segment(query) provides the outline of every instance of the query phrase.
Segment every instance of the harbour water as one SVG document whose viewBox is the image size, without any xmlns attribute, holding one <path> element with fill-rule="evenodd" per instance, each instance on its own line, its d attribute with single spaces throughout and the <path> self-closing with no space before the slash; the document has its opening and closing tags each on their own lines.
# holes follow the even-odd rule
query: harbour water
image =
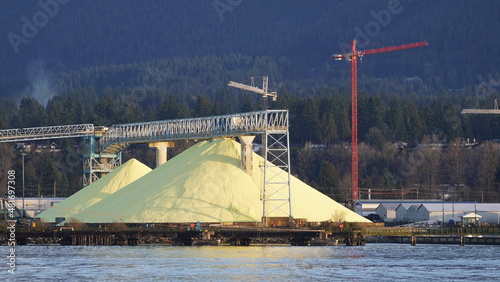
<svg viewBox="0 0 500 282">
<path fill-rule="evenodd" d="M 38 245 L 16 246 L 16 274 L 8 273 L 8 261 L 9 247 L 0 245 L 0 252 L 5 263 L 2 263 L 2 277 L 12 281 L 243 281 L 396 281 L 500 281 L 500 246 L 417 245 L 413 247 L 408 244 L 369 244 L 359 247 L 347 247 L 343 246 L 329 247 L 256 246 L 238 247 L 227 246 L 181 247 L 157 245 L 123 246 L 74 246 Z"/>
</svg>

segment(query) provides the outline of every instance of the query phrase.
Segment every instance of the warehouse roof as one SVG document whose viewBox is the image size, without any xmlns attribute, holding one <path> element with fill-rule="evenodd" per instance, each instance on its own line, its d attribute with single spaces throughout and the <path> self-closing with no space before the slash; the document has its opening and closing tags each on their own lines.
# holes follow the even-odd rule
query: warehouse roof
<svg viewBox="0 0 500 282">
<path fill-rule="evenodd" d="M 381 207 L 385 208 L 387 211 L 392 210 L 396 210 L 400 204 L 398 203 L 381 203 L 377 209 Z"/>
</svg>

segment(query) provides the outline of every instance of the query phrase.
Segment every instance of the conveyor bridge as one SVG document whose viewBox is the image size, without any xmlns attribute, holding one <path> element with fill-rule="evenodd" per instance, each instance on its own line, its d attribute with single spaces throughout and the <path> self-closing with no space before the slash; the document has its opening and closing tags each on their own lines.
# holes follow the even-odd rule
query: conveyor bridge
<svg viewBox="0 0 500 282">
<path fill-rule="evenodd" d="M 155 144 L 180 140 L 187 140 L 210 139 L 220 137 L 238 137 L 256 135 L 263 135 L 263 156 L 266 161 L 262 165 L 264 169 L 264 189 L 262 199 L 264 204 L 263 213 L 263 219 L 270 217 L 281 217 L 285 216 L 292 218 L 290 199 L 290 191 L 289 118 L 287 110 L 265 110 L 259 111 L 216 116 L 123 124 L 114 125 L 107 127 L 86 124 L 51 126 L 0 130 L 0 142 L 22 142 L 62 138 L 73 138 L 82 137 L 90 142 L 89 150 L 84 154 L 83 175 L 83 183 L 86 187 L 122 164 L 121 153 L 131 143 L 144 143 Z M 268 169 L 271 167 L 275 167 L 280 169 Z"/>
<path fill-rule="evenodd" d="M 288 110 L 268 110 L 244 113 L 207 117 L 157 121 L 135 123 L 114 125 L 109 128 L 99 141 L 99 146 L 98 150 L 104 153 L 114 153 L 116 149 L 112 146 L 119 143 L 121 146 L 132 143 L 144 143 L 160 141 L 169 141 L 195 139 L 209 139 L 219 137 L 226 137 L 257 134 L 263 134 L 267 132 L 288 132 Z"/>
<path fill-rule="evenodd" d="M 95 129 L 93 124 L 79 124 L 75 125 L 65 125 L 55 126 L 35 127 L 31 128 L 9 129 L 0 130 L 0 142 L 23 142 L 28 141 L 49 139 L 64 138 L 71 138 L 93 136 Z"/>
</svg>

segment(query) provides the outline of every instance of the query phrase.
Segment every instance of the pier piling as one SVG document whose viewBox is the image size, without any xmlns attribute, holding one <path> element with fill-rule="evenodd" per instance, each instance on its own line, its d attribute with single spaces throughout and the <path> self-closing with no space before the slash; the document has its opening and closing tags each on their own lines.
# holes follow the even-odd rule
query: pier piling
<svg viewBox="0 0 500 282">
<path fill-rule="evenodd" d="M 417 242 L 417 236 L 413 235 L 412 235 L 410 239 L 411 243 L 411 246 L 416 246 Z"/>
</svg>

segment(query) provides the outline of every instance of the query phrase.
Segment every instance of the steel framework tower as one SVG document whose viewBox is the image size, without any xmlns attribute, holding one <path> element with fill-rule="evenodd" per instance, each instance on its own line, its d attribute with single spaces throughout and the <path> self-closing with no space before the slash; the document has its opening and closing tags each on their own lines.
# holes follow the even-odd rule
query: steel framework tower
<svg viewBox="0 0 500 282">
<path fill-rule="evenodd" d="M 262 222 L 264 226 L 268 226 L 268 219 L 272 217 L 285 217 L 292 218 L 292 212 L 290 184 L 290 167 L 289 134 L 288 130 L 276 130 L 267 127 L 266 130 L 262 135 L 262 156 L 265 162 L 259 165 L 264 167 L 264 175 L 262 196 L 263 206 L 263 213 Z M 253 76 L 251 79 L 251 85 L 247 85 L 231 81 L 227 84 L 229 86 L 259 94 L 262 96 L 262 110 L 267 110 L 268 106 L 267 98 L 271 97 L 273 101 L 277 101 L 277 92 L 268 92 L 268 76 L 262 76 L 263 84 L 262 89 L 255 86 Z M 288 117 L 286 121 L 288 129 Z M 268 116 L 268 118 L 273 118 L 273 116 Z"/>
<path fill-rule="evenodd" d="M 358 58 L 362 59 L 363 56 L 368 55 L 396 51 L 425 46 L 429 46 L 426 41 L 389 47 L 378 48 L 366 50 L 357 50 L 356 45 L 357 41 L 353 38 L 352 42 L 351 51 L 346 54 L 336 54 L 332 56 L 333 59 L 338 60 L 344 59 L 351 62 L 351 121 L 352 125 L 351 132 L 352 145 L 351 146 L 352 150 L 351 167 L 351 200 L 359 200 L 358 183 L 358 168 L 359 164 L 358 149 L 358 101 L 357 68 Z"/>
<path fill-rule="evenodd" d="M 288 217 L 291 221 L 292 217 L 291 190 L 290 177 L 291 179 L 288 121 L 288 116 L 282 121 L 286 123 L 286 130 L 277 130 L 267 127 L 264 135 L 265 139 L 266 149 L 264 149 L 264 183 L 262 199 L 263 201 L 263 216 L 262 221 L 264 226 L 268 225 L 267 219 L 271 217 Z M 269 118 L 273 118 L 271 115 Z"/>
<path fill-rule="evenodd" d="M 93 135 L 84 137 L 85 140 L 87 140 L 87 148 L 85 148 L 83 156 L 83 187 L 87 186 L 91 184 L 117 168 L 122 164 L 122 155 L 121 150 L 116 150 L 112 152 L 105 153 L 101 152 L 97 149 L 99 141 L 100 136 Z"/>
</svg>

